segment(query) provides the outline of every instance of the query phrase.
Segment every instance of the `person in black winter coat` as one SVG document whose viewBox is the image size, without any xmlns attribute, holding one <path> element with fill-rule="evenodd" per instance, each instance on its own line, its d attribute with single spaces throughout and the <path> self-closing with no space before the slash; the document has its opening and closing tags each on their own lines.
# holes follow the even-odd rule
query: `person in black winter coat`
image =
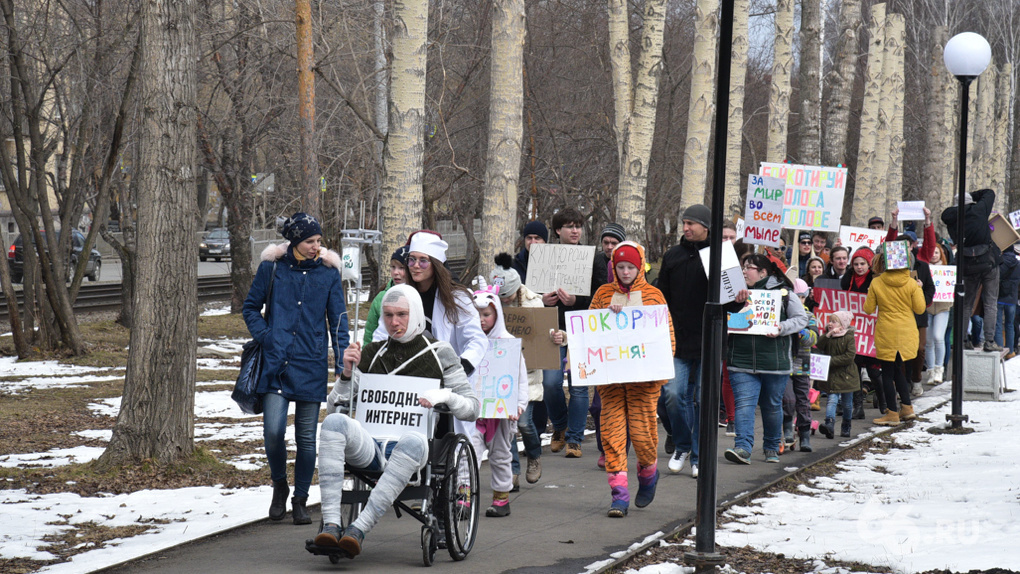
<svg viewBox="0 0 1020 574">
<path fill-rule="evenodd" d="M 535 220 L 526 224 L 522 230 L 522 237 L 523 243 L 521 248 L 514 258 L 512 265 L 524 282 L 527 278 L 527 274 L 530 246 L 534 243 L 547 243 L 549 236 L 548 228 L 540 221 Z"/>
<path fill-rule="evenodd" d="M 1016 250 L 1020 249 L 1020 242 L 1002 253 L 1002 262 L 999 268 L 1000 281 L 997 305 L 997 315 L 995 327 L 995 343 L 1001 346 L 1005 342 L 1005 348 L 1009 349 L 1008 359 L 1015 355 L 1016 343 L 1014 335 L 1014 325 L 1020 285 L 1020 266 L 1016 254 Z M 1005 330 L 1005 340 L 1003 338 Z"/>
</svg>

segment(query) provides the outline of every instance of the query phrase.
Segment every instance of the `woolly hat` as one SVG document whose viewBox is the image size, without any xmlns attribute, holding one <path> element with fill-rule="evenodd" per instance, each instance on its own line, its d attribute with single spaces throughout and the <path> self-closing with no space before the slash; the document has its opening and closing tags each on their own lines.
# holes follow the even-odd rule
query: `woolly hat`
<svg viewBox="0 0 1020 574">
<path fill-rule="evenodd" d="M 853 324 L 854 319 L 851 312 L 844 310 L 831 313 L 828 319 L 830 323 L 835 323 L 835 324 L 829 334 L 830 337 L 838 337 L 843 336 L 846 332 Z"/>
<path fill-rule="evenodd" d="M 874 252 L 869 248 L 865 246 L 861 246 L 854 252 L 850 259 L 852 265 L 852 263 L 855 258 L 860 257 L 864 258 L 868 263 L 871 267 L 874 256 Z"/>
<path fill-rule="evenodd" d="M 812 233 L 809 231 L 801 231 L 798 235 L 798 242 L 806 240 L 812 241 Z"/>
<path fill-rule="evenodd" d="M 448 243 L 443 240 L 439 235 L 433 232 L 424 230 L 420 230 L 412 234 L 409 245 L 409 252 L 416 252 L 423 253 L 441 262 L 446 262 L 446 252 L 448 248 Z"/>
<path fill-rule="evenodd" d="M 873 216 L 868 220 L 867 224 L 869 227 L 874 224 L 878 224 L 884 226 L 884 221 L 882 217 L 880 216 Z"/>
<path fill-rule="evenodd" d="M 798 278 L 793 281 L 793 291 L 796 295 L 801 296 L 806 296 L 810 288 L 804 280 L 800 278 Z"/>
<path fill-rule="evenodd" d="M 511 267 L 512 263 L 512 256 L 506 253 L 501 253 L 496 256 L 495 261 L 496 265 L 490 273 L 488 278 L 491 284 L 499 287 L 499 297 L 504 298 L 516 294 L 521 285 L 521 279 L 519 273 Z"/>
<path fill-rule="evenodd" d="M 685 220 L 700 224 L 709 229 L 711 229 L 711 220 L 712 216 L 711 211 L 708 207 L 698 204 L 694 204 L 685 209 L 682 216 L 682 220 Z"/>
<path fill-rule="evenodd" d="M 536 220 L 535 221 L 531 221 L 525 225 L 522 231 L 522 237 L 525 237 L 529 235 L 536 235 L 542 238 L 544 242 L 548 242 L 549 236 L 549 231 L 545 224 L 540 221 Z"/>
<path fill-rule="evenodd" d="M 615 238 L 621 242 L 626 240 L 626 233 L 622 225 L 615 223 L 608 223 L 601 232 L 600 239 L 609 236 Z"/>
<path fill-rule="evenodd" d="M 643 265 L 642 256 L 636 245 L 630 242 L 625 242 L 618 245 L 614 250 L 612 254 L 612 261 L 614 268 L 618 263 L 625 262 L 630 263 L 641 270 Z"/>
<path fill-rule="evenodd" d="M 401 263 L 405 267 L 407 267 L 407 262 L 408 254 L 410 250 L 408 246 L 406 245 L 397 249 L 391 256 L 391 260 L 395 260 Z"/>
<path fill-rule="evenodd" d="M 322 230 L 318 221 L 313 217 L 303 212 L 296 212 L 285 221 L 280 234 L 294 246 L 315 235 L 322 235 Z"/>
</svg>

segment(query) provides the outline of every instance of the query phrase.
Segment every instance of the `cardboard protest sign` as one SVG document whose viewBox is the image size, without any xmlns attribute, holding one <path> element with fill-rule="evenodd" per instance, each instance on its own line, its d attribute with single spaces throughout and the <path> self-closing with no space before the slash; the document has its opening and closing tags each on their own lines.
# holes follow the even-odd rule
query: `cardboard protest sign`
<svg viewBox="0 0 1020 574">
<path fill-rule="evenodd" d="M 780 234 L 782 230 L 783 202 L 786 181 L 782 179 L 751 174 L 748 178 L 748 182 L 745 207 L 745 223 L 743 239 L 745 243 L 775 247 L 779 247 Z"/>
<path fill-rule="evenodd" d="M 488 418 L 505 419 L 517 414 L 518 396 L 519 385 L 528 383 L 520 380 L 521 345 L 520 339 L 490 339 L 488 349 L 476 370 L 478 374 L 477 391 L 481 407 L 479 418 Z"/>
<path fill-rule="evenodd" d="M 897 219 L 900 221 L 923 221 L 925 218 L 923 210 L 925 206 L 923 201 L 898 201 L 897 204 L 898 210 Z"/>
<path fill-rule="evenodd" d="M 810 354 L 810 379 L 823 381 L 828 380 L 828 378 L 830 367 L 831 357 L 827 355 Z"/>
<path fill-rule="evenodd" d="M 891 270 L 908 268 L 908 260 L 909 246 L 907 241 L 888 241 L 885 245 L 886 268 Z"/>
<path fill-rule="evenodd" d="M 531 245 L 529 252 L 528 269 L 525 284 L 533 291 L 542 294 L 562 288 L 569 294 L 589 297 L 591 289 L 591 281 L 595 252 L 595 246 L 552 244 L 536 244 Z"/>
<path fill-rule="evenodd" d="M 396 375 L 360 373 L 355 418 L 373 438 L 397 439 L 408 431 L 415 431 L 427 436 L 428 410 L 418 404 L 418 393 L 440 388 L 440 380 Z"/>
<path fill-rule="evenodd" d="M 505 326 L 509 333 L 521 340 L 523 356 L 528 369 L 557 369 L 562 368 L 559 346 L 552 342 L 549 336 L 549 330 L 558 328 L 558 313 L 556 308 L 548 307 L 529 308 L 515 307 L 503 307 Z"/>
<path fill-rule="evenodd" d="M 839 228 L 847 178 L 847 169 L 832 167 L 762 162 L 759 173 L 763 176 L 776 177 L 786 180 L 782 226 L 789 229 L 804 229 L 837 232 Z"/>
<path fill-rule="evenodd" d="M 876 352 L 874 336 L 877 314 L 866 314 L 863 308 L 866 294 L 839 290 L 814 288 L 811 292 L 816 303 L 815 314 L 818 321 L 820 331 L 824 329 L 827 323 L 828 315 L 836 311 L 843 310 L 851 312 L 854 317 L 855 338 L 857 355 L 876 357 Z"/>
<path fill-rule="evenodd" d="M 887 233 L 883 230 L 878 230 L 849 226 L 841 226 L 839 236 L 841 244 L 849 249 L 851 254 L 857 249 L 862 246 L 866 246 L 874 252 L 884 240 Z"/>
<path fill-rule="evenodd" d="M 641 382 L 672 379 L 674 375 L 673 352 L 671 346 L 669 311 L 665 304 L 639 307 L 626 307 L 619 313 L 613 313 L 608 309 L 568 312 L 566 318 L 570 367 L 572 372 L 572 385 L 601 385 L 613 383 Z"/>
<path fill-rule="evenodd" d="M 734 247 L 731 242 L 726 241 L 722 243 L 722 258 L 721 262 L 722 274 L 720 286 L 720 302 L 725 303 L 733 301 L 739 291 L 747 288 Z M 710 248 L 706 247 L 698 251 L 707 278 L 710 273 Z"/>
<path fill-rule="evenodd" d="M 1009 213 L 1009 220 L 1014 228 L 1020 228 L 1020 210 Z"/>
<path fill-rule="evenodd" d="M 933 302 L 953 302 L 955 295 L 956 273 L 956 266 L 938 265 L 930 265 L 930 269 L 933 281 L 935 285 L 935 293 L 933 298 Z"/>
<path fill-rule="evenodd" d="M 1001 214 L 993 213 L 989 219 L 989 226 L 991 230 L 992 241 L 998 246 L 1000 250 L 1005 250 L 1020 240 L 1020 234 Z"/>
<path fill-rule="evenodd" d="M 728 322 L 728 333 L 733 334 L 762 335 L 776 333 L 779 327 L 780 307 L 782 296 L 780 290 L 750 290 L 748 299 L 743 309 L 739 312 L 729 313 Z"/>
</svg>

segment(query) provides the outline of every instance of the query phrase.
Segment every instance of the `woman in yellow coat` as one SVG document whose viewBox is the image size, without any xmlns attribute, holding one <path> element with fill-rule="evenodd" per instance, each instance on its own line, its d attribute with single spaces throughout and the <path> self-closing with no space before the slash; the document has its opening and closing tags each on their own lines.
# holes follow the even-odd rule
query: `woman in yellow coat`
<svg viewBox="0 0 1020 574">
<path fill-rule="evenodd" d="M 876 355 L 881 367 L 883 386 L 889 410 L 881 418 L 872 420 L 876 425 L 895 426 L 901 421 L 916 418 L 911 404 L 910 391 L 911 385 L 905 374 L 903 363 L 916 357 L 919 338 L 915 317 L 925 309 L 925 302 L 920 282 L 910 276 L 909 269 L 913 267 L 913 257 L 905 242 L 886 242 L 878 247 L 872 270 L 877 274 L 872 282 L 864 304 L 864 311 L 869 314 L 878 312 L 875 334 Z M 897 390 L 903 405 L 897 413 L 896 407 Z"/>
</svg>

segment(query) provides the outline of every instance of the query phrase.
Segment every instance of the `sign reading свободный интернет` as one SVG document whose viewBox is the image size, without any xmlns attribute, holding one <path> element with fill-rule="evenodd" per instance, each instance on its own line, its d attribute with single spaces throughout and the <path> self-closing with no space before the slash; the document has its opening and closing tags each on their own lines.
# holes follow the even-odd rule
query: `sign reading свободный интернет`
<svg viewBox="0 0 1020 574">
<path fill-rule="evenodd" d="M 591 292 L 591 278 L 593 269 L 595 250 L 594 246 L 555 244 L 535 244 L 530 245 L 527 275 L 525 279 L 526 286 L 533 291 L 542 294 L 562 288 L 569 294 L 577 296 L 589 296 Z"/>
<path fill-rule="evenodd" d="M 373 438 L 390 439 L 396 440 L 407 431 L 417 431 L 427 437 L 428 410 L 419 404 L 417 395 L 428 390 L 440 388 L 440 380 L 406 376 L 365 373 L 359 373 L 355 419 L 362 424 Z"/>
<path fill-rule="evenodd" d="M 668 307 L 663 304 L 637 307 L 626 307 L 618 314 L 607 309 L 567 312 L 565 316 L 572 381 L 573 385 L 600 385 L 614 383 L 643 382 L 672 379 L 674 375 L 673 351 L 671 345 L 671 326 Z"/>
<path fill-rule="evenodd" d="M 786 182 L 783 204 L 783 216 L 782 227 L 790 229 L 819 230 L 829 232 L 838 232 L 839 228 L 847 177 L 847 168 L 774 163 L 763 163 L 760 168 L 760 175 L 783 178 Z"/>
</svg>

